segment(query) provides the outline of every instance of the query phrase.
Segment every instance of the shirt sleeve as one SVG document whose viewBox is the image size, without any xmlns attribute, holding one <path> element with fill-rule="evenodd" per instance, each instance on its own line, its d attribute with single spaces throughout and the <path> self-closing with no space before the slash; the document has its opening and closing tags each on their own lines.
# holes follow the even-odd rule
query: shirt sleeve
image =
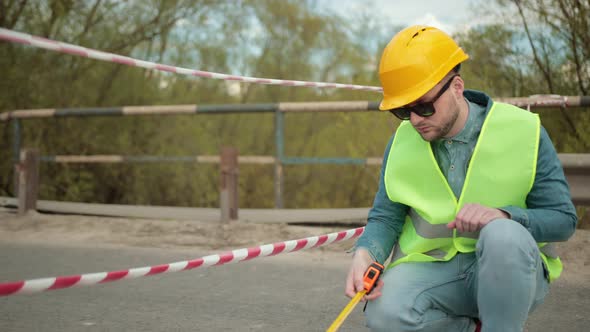
<svg viewBox="0 0 590 332">
<path fill-rule="evenodd" d="M 401 233 L 406 214 L 408 210 L 408 206 L 390 200 L 385 189 L 384 176 L 387 161 L 393 140 L 393 135 L 385 150 L 380 176 L 379 187 L 374 200 L 373 205 L 369 212 L 367 224 L 363 233 L 356 243 L 356 248 L 363 248 L 367 249 L 373 258 L 380 263 L 384 263 L 389 256 L 395 243 Z"/>
<path fill-rule="evenodd" d="M 537 242 L 552 242 L 565 241 L 574 233 L 577 222 L 577 216 L 575 208 L 572 202 L 568 184 L 565 178 L 562 166 L 555 149 L 545 129 L 541 128 L 536 174 L 533 186 L 526 199 L 527 208 L 524 209 L 516 206 L 508 206 L 500 209 L 509 214 L 511 218 L 524 226 L 532 235 Z"/>
</svg>

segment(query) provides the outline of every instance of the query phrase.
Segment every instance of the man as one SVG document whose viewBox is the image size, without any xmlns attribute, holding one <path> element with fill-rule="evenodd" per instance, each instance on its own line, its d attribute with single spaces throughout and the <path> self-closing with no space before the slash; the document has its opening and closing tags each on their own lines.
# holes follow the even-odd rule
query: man
<svg viewBox="0 0 590 332">
<path fill-rule="evenodd" d="M 413 26 L 400 31 L 387 46 L 382 55 L 379 72 L 384 96 L 379 109 L 388 110 L 403 121 L 386 147 L 379 186 L 364 234 L 358 239 L 346 285 L 346 295 L 351 296 L 363 289 L 362 275 L 373 261 L 385 262 L 393 251 L 391 261 L 378 286 L 364 299 L 369 301 L 366 310 L 367 325 L 375 331 L 475 331 L 477 321 L 481 321 L 481 331 L 522 331 L 528 315 L 545 298 L 549 283 L 559 276 L 563 266 L 554 251 L 552 242 L 567 240 L 575 230 L 577 218 L 560 162 L 553 146 L 537 115 L 510 105 L 494 102 L 484 93 L 465 89 L 459 69 L 468 56 L 447 34 L 433 27 Z"/>
</svg>

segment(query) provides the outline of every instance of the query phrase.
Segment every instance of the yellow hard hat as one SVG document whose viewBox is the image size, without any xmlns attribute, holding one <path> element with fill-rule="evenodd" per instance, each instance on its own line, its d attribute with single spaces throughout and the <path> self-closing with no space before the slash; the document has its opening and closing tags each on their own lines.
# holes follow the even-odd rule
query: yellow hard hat
<svg viewBox="0 0 590 332">
<path fill-rule="evenodd" d="M 462 50 L 450 36 L 437 28 L 425 26 L 411 26 L 401 31 L 395 35 L 386 47 L 382 55 L 379 68 L 379 75 L 383 90 L 383 99 L 379 106 L 380 110 L 387 110 L 407 105 L 423 96 L 439 82 L 457 65 L 469 58 L 467 54 Z"/>
</svg>

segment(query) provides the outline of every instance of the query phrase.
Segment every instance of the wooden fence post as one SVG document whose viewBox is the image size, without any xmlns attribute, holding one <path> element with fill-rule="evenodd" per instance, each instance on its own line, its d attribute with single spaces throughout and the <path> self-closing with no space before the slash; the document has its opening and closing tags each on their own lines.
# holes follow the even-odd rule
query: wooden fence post
<svg viewBox="0 0 590 332">
<path fill-rule="evenodd" d="M 14 163 L 13 168 L 13 181 L 14 197 L 18 198 L 19 188 L 20 167 L 20 162 L 18 160 Z"/>
<path fill-rule="evenodd" d="M 221 222 L 227 222 L 238 219 L 238 149 L 231 147 L 223 147 L 221 151 L 220 169 L 221 173 L 220 176 L 220 198 Z"/>
<path fill-rule="evenodd" d="M 15 168 L 18 172 L 18 215 L 24 215 L 29 210 L 36 210 L 39 185 L 39 152 L 34 149 L 23 149 L 20 153 L 20 161 Z"/>
</svg>

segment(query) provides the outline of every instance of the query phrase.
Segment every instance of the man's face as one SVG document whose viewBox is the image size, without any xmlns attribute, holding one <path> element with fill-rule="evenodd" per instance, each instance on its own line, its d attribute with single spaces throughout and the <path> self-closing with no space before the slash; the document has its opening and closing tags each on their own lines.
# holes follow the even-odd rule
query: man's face
<svg viewBox="0 0 590 332">
<path fill-rule="evenodd" d="M 432 102 L 439 93 L 440 95 L 433 104 L 436 110 L 434 114 L 428 117 L 422 117 L 413 112 L 411 114 L 410 121 L 413 126 L 425 141 L 433 141 L 447 136 L 456 123 L 459 116 L 459 106 L 453 94 L 452 89 L 453 81 L 444 92 L 440 91 L 450 78 L 446 78 L 440 82 L 427 93 L 419 99 L 414 104 L 428 102 Z M 449 80 L 454 81 L 458 78 L 454 76 Z"/>
</svg>

